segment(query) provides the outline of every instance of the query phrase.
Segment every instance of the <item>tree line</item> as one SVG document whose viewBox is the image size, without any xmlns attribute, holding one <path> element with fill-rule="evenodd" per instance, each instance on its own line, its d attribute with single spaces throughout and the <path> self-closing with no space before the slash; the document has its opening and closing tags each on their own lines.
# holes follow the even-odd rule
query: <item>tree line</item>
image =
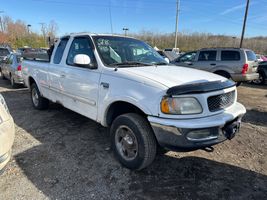
<svg viewBox="0 0 267 200">
<path fill-rule="evenodd" d="M 178 41 L 177 46 L 180 50 L 185 52 L 195 50 L 202 48 L 219 47 L 234 47 L 238 48 L 240 44 L 240 38 L 231 36 L 221 35 L 215 35 L 208 33 L 200 33 L 196 32 L 192 33 L 186 33 L 180 32 L 178 35 Z M 137 34 L 131 35 L 147 42 L 152 46 L 157 46 L 159 49 L 170 48 L 174 47 L 175 35 L 174 33 L 165 34 L 161 33 L 157 33 L 150 31 L 142 31 Z M 254 37 L 250 38 L 245 38 L 243 42 L 243 48 L 251 49 L 260 54 L 267 55 L 267 37 Z"/>
<path fill-rule="evenodd" d="M 22 20 L 18 20 L 14 21 L 11 17 L 7 16 L 4 16 L 1 18 L 0 25 L 1 30 L 0 35 L 0 44 L 8 44 L 14 49 L 25 46 L 28 46 L 33 48 L 48 47 L 48 38 L 55 38 L 56 35 L 58 30 L 58 26 L 56 22 L 55 21 L 51 21 L 47 24 L 44 23 L 40 24 L 41 33 L 35 32 L 30 29 L 32 29 L 31 25 L 27 24 L 23 21 Z"/>
<path fill-rule="evenodd" d="M 58 29 L 58 25 L 55 21 L 51 21 L 47 24 L 43 23 L 40 23 L 40 32 L 33 32 L 30 26 L 23 21 L 19 20 L 14 21 L 10 16 L 4 16 L 1 21 L 0 44 L 9 44 L 14 49 L 25 46 L 29 46 L 34 48 L 43 47 L 48 47 L 49 45 L 47 39 L 48 37 L 55 38 L 57 34 Z M 196 32 L 192 33 L 180 32 L 178 35 L 178 46 L 180 50 L 185 52 L 194 50 L 202 48 L 215 47 L 239 47 L 240 39 L 241 38 L 229 36 L 223 35 L 215 35 L 208 33 L 200 33 Z M 174 47 L 174 43 L 175 33 L 161 33 L 143 30 L 138 33 L 131 34 L 131 36 L 138 38 L 147 42 L 152 46 L 156 46 L 160 49 L 170 48 Z M 252 38 L 245 38 L 243 43 L 243 47 L 251 49 L 258 53 L 262 54 L 267 55 L 267 37 L 254 37 Z"/>
</svg>

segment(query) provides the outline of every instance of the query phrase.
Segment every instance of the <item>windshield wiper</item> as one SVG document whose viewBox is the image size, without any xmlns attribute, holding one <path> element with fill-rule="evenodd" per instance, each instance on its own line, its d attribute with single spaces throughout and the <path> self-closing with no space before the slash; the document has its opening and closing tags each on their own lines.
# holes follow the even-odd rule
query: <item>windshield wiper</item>
<svg viewBox="0 0 267 200">
<path fill-rule="evenodd" d="M 114 63 L 108 65 L 111 66 L 122 67 L 137 66 L 151 66 L 152 64 L 145 63 L 141 62 L 133 61 L 126 61 L 128 62 Z"/>
</svg>

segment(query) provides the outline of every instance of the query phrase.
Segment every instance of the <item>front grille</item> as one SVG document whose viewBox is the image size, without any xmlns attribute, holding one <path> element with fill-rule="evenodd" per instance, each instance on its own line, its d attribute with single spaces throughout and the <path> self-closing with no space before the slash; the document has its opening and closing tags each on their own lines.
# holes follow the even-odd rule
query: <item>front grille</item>
<svg viewBox="0 0 267 200">
<path fill-rule="evenodd" d="M 210 112 L 215 112 L 228 107 L 232 105 L 234 103 L 235 97 L 235 91 L 231 91 L 231 92 L 226 93 L 214 96 L 208 97 L 208 105 Z"/>
</svg>

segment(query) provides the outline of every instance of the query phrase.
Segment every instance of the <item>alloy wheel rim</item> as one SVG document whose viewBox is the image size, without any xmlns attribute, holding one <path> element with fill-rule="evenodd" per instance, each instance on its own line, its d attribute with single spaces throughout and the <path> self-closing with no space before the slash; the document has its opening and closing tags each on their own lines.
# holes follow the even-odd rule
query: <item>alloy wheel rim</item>
<svg viewBox="0 0 267 200">
<path fill-rule="evenodd" d="M 39 101 L 39 97 L 37 92 L 35 88 L 33 88 L 32 91 L 32 99 L 35 106 L 38 106 Z"/>
<path fill-rule="evenodd" d="M 118 151 L 121 156 L 122 157 L 126 160 L 129 161 L 133 160 L 137 157 L 138 151 L 138 146 L 136 137 L 132 130 L 128 127 L 123 125 L 116 130 L 115 137 L 115 144 Z"/>
</svg>

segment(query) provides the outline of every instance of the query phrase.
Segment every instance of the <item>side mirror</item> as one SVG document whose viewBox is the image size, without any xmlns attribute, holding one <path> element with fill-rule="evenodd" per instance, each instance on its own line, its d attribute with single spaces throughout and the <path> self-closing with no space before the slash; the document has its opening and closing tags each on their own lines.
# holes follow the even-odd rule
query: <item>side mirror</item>
<svg viewBox="0 0 267 200">
<path fill-rule="evenodd" d="M 170 61 L 166 56 L 164 59 L 169 65 Z"/>
<path fill-rule="evenodd" d="M 90 57 L 88 55 L 84 54 L 78 54 L 74 56 L 74 58 L 73 63 L 78 66 L 85 67 L 87 67 L 91 69 L 95 69 L 96 68 L 91 61 Z"/>
</svg>

